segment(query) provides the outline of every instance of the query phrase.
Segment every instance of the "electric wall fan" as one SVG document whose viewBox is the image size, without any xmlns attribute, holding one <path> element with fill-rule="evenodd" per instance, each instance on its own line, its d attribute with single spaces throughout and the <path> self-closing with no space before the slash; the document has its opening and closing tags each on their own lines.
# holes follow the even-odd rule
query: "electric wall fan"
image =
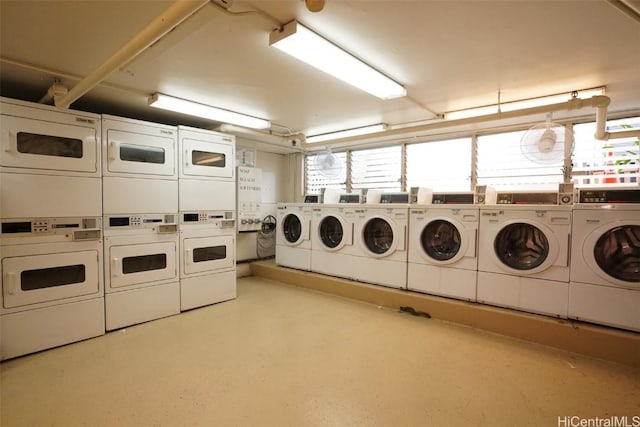
<svg viewBox="0 0 640 427">
<path fill-rule="evenodd" d="M 339 176 L 342 171 L 342 165 L 340 161 L 335 154 L 331 152 L 331 148 L 327 147 L 326 151 L 318 154 L 314 158 L 314 163 L 315 167 L 319 174 L 326 178 L 335 178 Z"/>
<path fill-rule="evenodd" d="M 520 143 L 521 152 L 530 161 L 540 164 L 546 164 L 551 165 L 562 161 L 571 154 L 573 146 L 573 137 L 570 131 L 564 126 L 551 121 L 551 114 L 548 114 L 546 122 L 535 125 L 525 132 Z"/>
</svg>

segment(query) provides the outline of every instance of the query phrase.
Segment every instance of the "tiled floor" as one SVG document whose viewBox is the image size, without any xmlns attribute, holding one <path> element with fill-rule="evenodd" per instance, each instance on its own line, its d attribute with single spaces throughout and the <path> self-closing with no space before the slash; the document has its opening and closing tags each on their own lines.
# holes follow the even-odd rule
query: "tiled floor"
<svg viewBox="0 0 640 427">
<path fill-rule="evenodd" d="M 387 426 L 558 426 L 559 417 L 601 418 L 615 416 L 640 417 L 640 370 L 592 359 L 467 328 L 251 277 L 238 280 L 238 299 L 107 334 L 102 337 L 1 363 L 0 425 L 4 427 L 33 425 L 80 426 Z"/>
</svg>

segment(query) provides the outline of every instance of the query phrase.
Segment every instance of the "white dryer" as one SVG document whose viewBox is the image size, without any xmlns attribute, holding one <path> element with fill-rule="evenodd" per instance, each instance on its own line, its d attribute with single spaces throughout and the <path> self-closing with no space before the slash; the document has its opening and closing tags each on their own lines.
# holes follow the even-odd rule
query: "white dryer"
<svg viewBox="0 0 640 427">
<path fill-rule="evenodd" d="M 569 256 L 571 233 L 571 205 L 557 205 L 558 193 L 554 192 L 497 193 L 497 205 L 485 205 L 480 207 L 479 246 L 477 297 L 478 302 L 501 306 L 537 313 L 565 318 L 567 317 L 569 269 Z"/>
<path fill-rule="evenodd" d="M 177 214 L 161 214 L 105 215 L 104 234 L 104 247 L 105 307 L 106 329 L 112 330 L 180 313 L 180 297 L 178 263 L 179 255 L 178 247 Z"/>
<path fill-rule="evenodd" d="M 236 211 L 235 136 L 217 132 L 183 126 L 178 126 L 179 148 L 179 208 L 181 212 L 219 210 Z"/>
<path fill-rule="evenodd" d="M 181 212 L 180 237 L 180 306 L 182 311 L 204 306 L 236 298 L 236 269 L 235 260 L 236 252 L 235 248 L 236 224 L 233 211 Z"/>
<path fill-rule="evenodd" d="M 177 133 L 177 127 L 106 115 L 102 115 L 103 198 L 105 214 L 166 213 L 175 213 L 178 209 Z"/>
<path fill-rule="evenodd" d="M 102 234 L 100 217 L 3 219 L 0 237 L 0 269 L 2 280 L 2 292 L 0 296 L 0 360 L 18 356 L 104 334 L 105 330 L 104 313 L 104 294 L 102 270 Z"/>
<path fill-rule="evenodd" d="M 409 237 L 407 279 L 407 288 L 414 291 L 472 301 L 476 300 L 478 226 L 479 222 L 479 207 L 474 204 L 474 192 L 466 193 L 433 193 L 432 204 L 411 206 L 409 217 Z"/>
<path fill-rule="evenodd" d="M 0 98 L 0 172 L 0 218 L 37 218 L 95 216 L 102 216 L 102 202 L 100 132 L 100 121 L 98 115 L 68 110 L 62 111 L 52 107 L 4 98 Z"/>
<path fill-rule="evenodd" d="M 311 270 L 311 233 L 312 211 L 315 204 L 295 203 L 278 203 L 277 208 L 276 261 L 277 265 L 299 269 L 308 271 Z"/>
<path fill-rule="evenodd" d="M 356 209 L 356 217 L 354 227 L 354 237 L 358 249 L 353 258 L 354 280 L 396 288 L 407 288 L 407 233 L 408 227 L 409 197 L 408 193 L 389 193 L 380 195 L 380 203 L 365 204 Z M 368 201 L 372 200 L 369 192 L 367 196 Z"/>
<path fill-rule="evenodd" d="M 577 319 L 636 331 L 640 331 L 640 188 L 584 189 L 578 190 L 577 203 L 574 207 L 573 222 L 572 265 L 569 290 L 569 317 Z"/>
<path fill-rule="evenodd" d="M 360 194 L 345 194 L 338 197 L 339 204 L 322 204 L 315 206 L 313 210 L 311 244 L 312 251 L 311 256 L 311 271 L 328 275 L 350 279 L 354 279 L 354 262 L 352 258 L 360 249 L 354 245 L 354 230 L 356 215 L 356 211 L 360 205 Z"/>
</svg>

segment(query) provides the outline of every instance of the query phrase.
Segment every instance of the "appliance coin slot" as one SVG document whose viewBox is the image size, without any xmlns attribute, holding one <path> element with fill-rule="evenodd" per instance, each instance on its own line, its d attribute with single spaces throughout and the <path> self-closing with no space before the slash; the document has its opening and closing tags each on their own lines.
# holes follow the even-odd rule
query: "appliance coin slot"
<svg viewBox="0 0 640 427">
<path fill-rule="evenodd" d="M 77 231 L 73 233 L 73 240 L 76 241 L 80 241 L 99 240 L 101 237 L 101 231 L 99 230 L 87 230 L 83 231 Z"/>
<path fill-rule="evenodd" d="M 80 226 L 80 225 L 76 223 L 74 224 L 54 224 L 51 226 L 55 229 L 62 228 L 79 228 Z"/>
</svg>

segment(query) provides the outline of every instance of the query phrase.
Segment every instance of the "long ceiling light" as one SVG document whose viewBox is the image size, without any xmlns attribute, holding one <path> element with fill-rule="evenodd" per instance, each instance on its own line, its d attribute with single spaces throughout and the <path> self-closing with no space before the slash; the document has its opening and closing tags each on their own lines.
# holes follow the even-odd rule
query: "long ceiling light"
<svg viewBox="0 0 640 427">
<path fill-rule="evenodd" d="M 567 92 L 553 95 L 502 103 L 467 109 L 448 112 L 444 115 L 446 120 L 452 120 L 468 118 L 498 113 L 499 112 L 506 112 L 519 110 L 565 102 L 574 98 L 587 99 L 599 95 L 604 95 L 605 87 L 599 87 L 597 88 L 585 89 L 577 91 Z"/>
<path fill-rule="evenodd" d="M 306 143 L 316 143 L 336 139 L 362 135 L 373 133 L 385 130 L 387 129 L 388 125 L 383 123 L 379 123 L 381 124 L 376 124 L 333 132 L 315 135 L 310 136 L 306 137 Z"/>
<path fill-rule="evenodd" d="M 275 30 L 270 33 L 269 43 L 280 50 L 347 83 L 382 99 L 391 99 L 406 96 L 406 89 L 402 86 L 322 37 L 302 25 L 295 20 L 286 24 L 280 29 Z"/>
<path fill-rule="evenodd" d="M 148 102 L 150 106 L 194 116 L 205 118 L 218 122 L 224 123 L 228 123 L 255 129 L 266 129 L 271 127 L 270 121 L 215 107 L 158 93 L 155 93 L 149 97 Z"/>
</svg>

